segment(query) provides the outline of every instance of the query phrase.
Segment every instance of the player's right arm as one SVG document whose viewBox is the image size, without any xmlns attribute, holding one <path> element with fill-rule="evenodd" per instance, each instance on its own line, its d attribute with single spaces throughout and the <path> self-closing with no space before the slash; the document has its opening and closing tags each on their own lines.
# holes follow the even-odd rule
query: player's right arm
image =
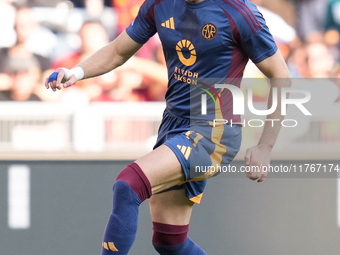
<svg viewBox="0 0 340 255">
<path fill-rule="evenodd" d="M 134 54 L 141 48 L 142 44 L 136 42 L 124 31 L 113 41 L 104 47 L 99 50 L 91 56 L 83 61 L 77 65 L 77 70 L 83 70 L 83 74 L 80 75 L 80 79 L 84 79 L 93 77 L 101 75 L 106 73 L 118 67 L 123 64 Z M 61 89 L 61 84 L 65 76 L 65 70 L 59 67 L 56 71 L 58 72 L 57 80 L 50 82 L 48 77 L 45 82 L 46 89 L 50 88 L 54 91 Z M 64 84 L 64 88 L 74 85 L 79 79 L 79 75 L 73 74 L 67 78 L 67 80 Z"/>
</svg>

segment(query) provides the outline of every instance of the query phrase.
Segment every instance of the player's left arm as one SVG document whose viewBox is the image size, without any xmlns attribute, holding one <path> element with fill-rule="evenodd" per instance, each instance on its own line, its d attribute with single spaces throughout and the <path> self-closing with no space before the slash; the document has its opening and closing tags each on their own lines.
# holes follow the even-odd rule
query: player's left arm
<svg viewBox="0 0 340 255">
<path fill-rule="evenodd" d="M 291 85 L 290 75 L 285 62 L 279 51 L 278 51 L 273 55 L 255 65 L 270 79 L 271 87 L 268 102 L 268 108 L 270 108 L 272 104 L 272 89 L 277 87 L 278 95 L 278 100 L 277 109 L 271 114 L 267 116 L 267 119 L 274 119 L 280 121 L 266 121 L 262 135 L 257 145 L 248 149 L 245 156 L 246 165 L 250 166 L 269 166 L 272 149 L 276 141 L 281 127 L 281 123 L 284 118 L 281 114 L 281 87 L 290 87 Z M 258 180 L 258 182 L 264 181 L 267 175 L 267 172 L 252 171 L 247 173 L 247 177 L 253 180 Z"/>
</svg>

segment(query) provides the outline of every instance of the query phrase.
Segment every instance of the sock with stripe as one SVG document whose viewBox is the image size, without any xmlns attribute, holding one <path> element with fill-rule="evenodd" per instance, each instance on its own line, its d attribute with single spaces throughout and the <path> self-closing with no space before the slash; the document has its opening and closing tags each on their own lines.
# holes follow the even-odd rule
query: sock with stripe
<svg viewBox="0 0 340 255">
<path fill-rule="evenodd" d="M 152 242 L 155 249 L 159 254 L 164 255 L 207 255 L 204 250 L 191 240 L 187 235 L 189 229 L 189 225 L 172 225 L 160 223 L 153 222 L 153 228 L 154 232 Z"/>
<path fill-rule="evenodd" d="M 104 233 L 103 240 L 102 255 L 127 255 L 136 237 L 138 220 L 139 205 L 145 200 L 150 197 L 152 193 L 150 184 L 147 178 L 141 169 L 136 163 L 133 163 L 127 167 L 119 174 L 113 187 L 113 208 Z"/>
</svg>

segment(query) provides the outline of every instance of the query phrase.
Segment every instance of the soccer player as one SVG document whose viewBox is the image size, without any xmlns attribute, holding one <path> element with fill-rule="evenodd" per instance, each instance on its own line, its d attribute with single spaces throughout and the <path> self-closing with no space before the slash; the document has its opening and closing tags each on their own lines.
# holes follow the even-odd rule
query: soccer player
<svg viewBox="0 0 340 255">
<path fill-rule="evenodd" d="M 161 39 L 168 70 L 168 90 L 166 96 L 166 106 L 155 149 L 128 166 L 119 174 L 113 188 L 113 209 L 104 232 L 102 254 L 128 254 L 136 236 L 139 204 L 150 197 L 150 210 L 153 223 L 153 245 L 159 254 L 194 255 L 207 254 L 187 236 L 193 204 L 200 202 L 207 179 L 216 173 L 209 171 L 193 178 L 190 173 L 194 165 L 205 166 L 217 166 L 228 165 L 238 152 L 241 140 L 241 125 L 212 125 L 212 119 L 222 119 L 239 122 L 241 117 L 233 114 L 231 93 L 226 89 L 219 89 L 212 84 L 205 83 L 200 80 L 205 78 L 238 86 L 248 59 L 252 60 L 268 78 L 289 78 L 289 73 L 262 16 L 254 5 L 246 0 L 146 0 L 141 7 L 138 15 L 134 22 L 112 42 L 71 70 L 59 68 L 56 80 L 52 78 L 46 80 L 46 87 L 55 91 L 61 89 L 62 82 L 65 89 L 75 84 L 78 80 L 97 76 L 108 72 L 124 63 L 151 37 L 157 32 Z M 258 145 L 248 149 L 245 156 L 246 164 L 250 166 L 269 165 L 270 156 L 280 128 L 276 123 L 266 122 L 263 133 Z M 207 99 L 207 115 L 195 113 L 198 105 L 194 99 L 191 106 L 191 99 L 197 98 L 202 90 L 196 88 L 201 88 L 216 94 L 214 98 Z M 262 171 L 252 171 L 247 173 L 248 178 L 261 182 L 265 180 L 267 173 Z M 285 79 L 271 79 L 271 87 L 289 86 L 289 82 L 281 82 Z M 267 117 L 273 119 L 282 119 L 279 108 Z"/>
</svg>

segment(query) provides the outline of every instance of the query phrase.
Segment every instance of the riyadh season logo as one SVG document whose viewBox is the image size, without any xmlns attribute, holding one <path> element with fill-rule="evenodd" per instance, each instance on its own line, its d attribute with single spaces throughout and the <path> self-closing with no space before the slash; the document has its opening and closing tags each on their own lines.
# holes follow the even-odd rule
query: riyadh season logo
<svg viewBox="0 0 340 255">
<path fill-rule="evenodd" d="M 197 57 L 196 51 L 194 45 L 188 40 L 182 40 L 178 42 L 176 46 L 176 51 L 181 62 L 186 66 L 191 66 L 194 64 L 195 64 Z M 186 55 L 184 54 L 187 50 L 188 56 L 184 56 Z"/>
<path fill-rule="evenodd" d="M 215 84 L 214 88 L 206 84 L 202 84 L 208 88 L 199 88 L 205 93 L 201 95 L 201 115 L 207 115 L 207 94 L 211 97 L 215 104 L 215 105 L 219 102 L 221 107 L 223 105 L 220 96 L 215 89 L 227 89 L 231 92 L 233 100 L 233 115 L 244 115 L 245 111 L 245 97 L 241 89 L 234 85 L 224 84 Z M 289 88 L 281 88 L 281 115 L 284 116 L 287 114 L 287 105 L 294 105 L 306 116 L 310 116 L 312 115 L 303 104 L 309 102 L 311 98 L 311 93 L 308 91 L 303 89 Z M 252 114 L 260 116 L 266 116 L 272 114 L 277 109 L 278 103 L 278 88 L 272 88 L 272 105 L 270 109 L 262 110 L 255 109 L 254 105 L 252 88 L 247 88 L 247 107 Z M 213 126 L 225 124 L 246 126 L 246 124 L 251 127 L 260 127 L 264 126 L 265 122 L 271 122 L 273 127 L 275 122 L 281 121 L 278 119 L 268 119 L 264 120 L 258 119 L 243 120 L 242 122 L 233 122 L 232 120 L 220 119 L 213 119 Z M 285 119 L 280 122 L 283 127 L 295 127 L 298 125 L 298 121 L 294 119 Z M 304 97 L 297 99 L 288 97 L 293 94 L 302 94 Z M 217 97 L 217 99 L 215 99 L 212 93 L 208 90 L 209 88 Z"/>
</svg>

